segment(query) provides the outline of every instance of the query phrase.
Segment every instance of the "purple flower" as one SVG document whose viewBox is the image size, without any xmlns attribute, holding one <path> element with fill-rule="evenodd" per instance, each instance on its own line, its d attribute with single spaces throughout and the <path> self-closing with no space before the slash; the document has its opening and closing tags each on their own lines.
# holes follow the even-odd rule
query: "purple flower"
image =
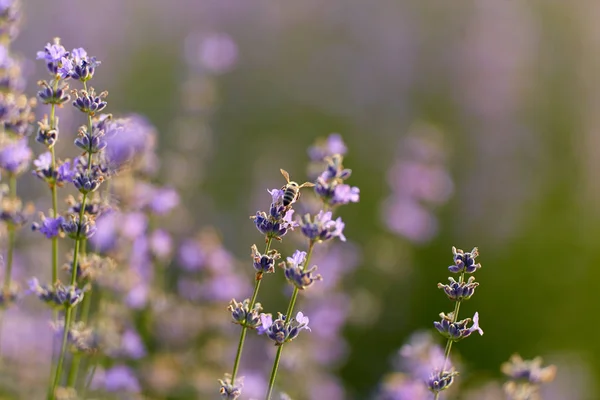
<svg viewBox="0 0 600 400">
<path fill-rule="evenodd" d="M 321 242 L 331 239 L 338 236 L 342 241 L 346 241 L 343 231 L 345 225 L 339 216 L 334 222 L 331 218 L 332 214 L 331 210 L 327 212 L 321 211 L 313 218 L 311 218 L 310 214 L 306 214 L 301 221 L 300 224 L 302 232 L 309 240 Z"/>
<path fill-rule="evenodd" d="M 116 366 L 105 371 L 104 384 L 106 390 L 112 392 L 122 391 L 125 392 L 140 392 L 140 384 L 132 369 L 126 366 Z"/>
<path fill-rule="evenodd" d="M 481 264 L 475 263 L 475 258 L 479 255 L 477 247 L 473 248 L 471 252 L 465 252 L 461 249 L 457 249 L 453 246 L 452 251 L 455 264 L 447 268 L 454 273 L 460 273 L 462 272 L 470 274 L 481 268 Z"/>
<path fill-rule="evenodd" d="M 104 116 L 101 123 L 98 128 L 104 130 L 108 145 L 105 151 L 105 158 L 111 169 L 118 170 L 147 153 L 151 149 L 154 144 L 154 138 L 156 134 L 154 127 L 143 117 L 137 115 L 133 115 L 126 118 L 115 119 L 111 119 Z"/>
<path fill-rule="evenodd" d="M 62 57 L 61 59 L 60 66 L 57 70 L 58 73 L 62 79 L 66 79 L 69 78 L 74 68 L 74 65 L 72 60 L 66 57 Z"/>
<path fill-rule="evenodd" d="M 121 338 L 121 352 L 128 357 L 135 359 L 143 358 L 146 354 L 146 350 L 143 342 L 140 336 L 136 331 L 131 329 L 127 329 L 123 334 Z"/>
<path fill-rule="evenodd" d="M 359 195 L 360 189 L 357 187 L 352 187 L 346 184 L 340 184 L 335 186 L 331 200 L 331 205 L 339 205 L 348 204 L 350 201 L 355 203 L 359 201 Z"/>
<path fill-rule="evenodd" d="M 179 249 L 179 260 L 183 268 L 189 271 L 194 271 L 200 269 L 203 265 L 205 261 L 206 256 L 199 243 L 195 240 L 188 239 L 183 242 Z"/>
<path fill-rule="evenodd" d="M 326 157 L 331 156 L 335 154 L 345 155 L 347 151 L 347 148 L 340 134 L 336 133 L 331 133 L 324 142 L 323 140 L 317 142 L 314 146 L 311 146 L 308 150 L 309 157 L 314 161 L 323 161 Z"/>
<path fill-rule="evenodd" d="M 46 236 L 46 238 L 52 238 L 58 236 L 61 231 L 61 225 L 65 222 L 64 217 L 60 216 L 56 218 L 43 218 L 41 224 L 34 224 L 33 229 L 38 231 Z"/>
<path fill-rule="evenodd" d="M 197 49 L 190 49 L 190 62 L 198 63 L 208 71 L 218 74 L 226 72 L 232 69 L 236 64 L 238 57 L 238 49 L 236 44 L 229 35 L 222 33 L 215 33 L 204 37 L 198 45 Z"/>
<path fill-rule="evenodd" d="M 163 259 L 169 256 L 172 250 L 172 241 L 171 237 L 167 231 L 162 229 L 158 229 L 151 233 L 150 239 L 150 247 L 154 255 L 159 259 Z"/>
<path fill-rule="evenodd" d="M 160 188 L 155 191 L 150 206 L 153 212 L 159 215 L 163 215 L 169 213 L 173 209 L 179 205 L 180 198 L 176 190 L 169 188 Z"/>
<path fill-rule="evenodd" d="M 264 313 L 260 315 L 261 323 L 261 325 L 257 326 L 257 330 L 258 334 L 262 335 L 262 334 L 266 333 L 273 323 L 272 315 Z"/>
<path fill-rule="evenodd" d="M 266 190 L 272 195 L 272 200 L 268 216 L 266 212 L 257 211 L 256 215 L 251 217 L 254 221 L 255 225 L 258 230 L 269 238 L 274 238 L 279 239 L 286 234 L 288 230 L 293 230 L 298 224 L 292 220 L 294 212 L 294 210 L 283 205 L 283 191 L 279 189 L 274 189 L 272 190 Z"/>
<path fill-rule="evenodd" d="M 68 57 L 68 53 L 64 47 L 60 45 L 60 41 L 57 37 L 52 44 L 48 43 L 42 51 L 37 51 L 37 59 L 41 59 L 45 61 L 48 69 L 51 74 L 56 74 L 58 69 L 59 63 L 63 57 Z"/>
<path fill-rule="evenodd" d="M 284 270 L 285 278 L 298 289 L 303 290 L 312 285 L 314 281 L 322 279 L 320 275 L 313 275 L 317 268 L 316 265 L 309 269 L 305 268 L 306 252 L 296 250 L 292 257 L 288 257 L 286 261 L 281 263 L 280 265 Z"/>
<path fill-rule="evenodd" d="M 0 150 L 0 167 L 14 174 L 22 172 L 27 168 L 28 164 L 32 157 L 32 151 L 27 145 L 27 139 L 21 139 L 6 146 Z"/>
<path fill-rule="evenodd" d="M 70 161 L 71 160 L 66 160 L 59 165 L 57 169 L 56 179 L 58 183 L 68 182 L 72 182 L 76 175 L 77 171 L 75 163 Z"/>
<path fill-rule="evenodd" d="M 476 331 L 481 335 L 483 335 L 483 331 L 479 326 L 479 314 L 476 312 L 472 320 L 470 317 L 460 321 L 454 322 L 452 312 L 448 315 L 441 313 L 440 316 L 442 318 L 440 322 L 435 321 L 434 324 L 435 328 L 445 337 L 454 341 L 459 341 L 469 336 Z M 467 327 L 471 321 L 473 322 L 471 327 L 467 328 Z"/>
<path fill-rule="evenodd" d="M 309 331 L 311 331 L 311 330 L 308 326 L 309 320 L 310 319 L 301 312 L 298 312 L 296 316 L 296 321 L 298 322 L 299 326 L 303 326 L 302 327 L 301 329 L 305 329 Z"/>
</svg>

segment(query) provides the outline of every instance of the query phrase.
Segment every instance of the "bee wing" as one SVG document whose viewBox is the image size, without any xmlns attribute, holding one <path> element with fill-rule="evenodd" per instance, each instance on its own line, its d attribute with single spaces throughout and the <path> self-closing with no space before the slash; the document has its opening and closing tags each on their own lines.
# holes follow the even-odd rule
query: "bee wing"
<svg viewBox="0 0 600 400">
<path fill-rule="evenodd" d="M 303 184 L 299 186 L 299 188 L 308 187 L 314 187 L 315 185 L 314 183 L 310 182 L 304 182 Z"/>
<path fill-rule="evenodd" d="M 280 171 L 281 173 L 288 183 L 290 182 L 289 175 L 287 171 L 283 169 L 280 169 Z"/>
</svg>

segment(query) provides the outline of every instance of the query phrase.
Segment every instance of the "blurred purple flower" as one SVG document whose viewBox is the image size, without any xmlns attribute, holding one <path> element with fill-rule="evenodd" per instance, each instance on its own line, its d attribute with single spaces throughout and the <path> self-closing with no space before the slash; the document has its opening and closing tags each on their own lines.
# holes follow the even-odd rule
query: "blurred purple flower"
<svg viewBox="0 0 600 400">
<path fill-rule="evenodd" d="M 107 391 L 114 392 L 140 392 L 140 384 L 133 370 L 126 366 L 115 366 L 105 371 L 104 378 L 104 386 Z"/>
<path fill-rule="evenodd" d="M 199 33 L 191 33 L 186 40 L 186 59 L 193 65 L 197 65 L 212 73 L 219 74 L 230 71 L 235 65 L 238 59 L 238 48 L 235 42 L 229 35 L 222 33 L 203 34 Z"/>
<path fill-rule="evenodd" d="M 122 335 L 121 340 L 121 352 L 126 356 L 130 358 L 137 359 L 144 357 L 146 354 L 146 350 L 142 340 L 140 336 L 136 331 L 131 329 L 127 329 Z"/>
<path fill-rule="evenodd" d="M 179 260 L 182 267 L 186 270 L 190 271 L 194 271 L 200 269 L 203 265 L 205 261 L 206 256 L 200 245 L 196 240 L 190 239 L 186 239 L 182 244 L 179 249 Z"/>
<path fill-rule="evenodd" d="M 326 157 L 331 156 L 335 154 L 345 155 L 347 151 L 347 148 L 340 134 L 336 133 L 331 133 L 324 142 L 322 139 L 316 143 L 308 149 L 308 154 L 312 161 L 316 161 L 318 162 L 323 161 Z"/>
<path fill-rule="evenodd" d="M 27 143 L 27 139 L 24 138 L 7 145 L 0 150 L 0 167 L 11 173 L 16 174 L 22 172 L 26 169 L 33 154 Z"/>
<path fill-rule="evenodd" d="M 169 188 L 160 188 L 155 191 L 153 198 L 150 204 L 151 208 L 153 212 L 159 215 L 163 215 L 169 213 L 173 209 L 179 205 L 180 198 L 176 190 Z"/>
<path fill-rule="evenodd" d="M 162 229 L 158 229 L 153 231 L 149 239 L 150 243 L 150 247 L 153 253 L 157 258 L 162 259 L 166 258 L 171 254 L 172 248 L 172 240 L 170 234 L 166 230 Z"/>
</svg>

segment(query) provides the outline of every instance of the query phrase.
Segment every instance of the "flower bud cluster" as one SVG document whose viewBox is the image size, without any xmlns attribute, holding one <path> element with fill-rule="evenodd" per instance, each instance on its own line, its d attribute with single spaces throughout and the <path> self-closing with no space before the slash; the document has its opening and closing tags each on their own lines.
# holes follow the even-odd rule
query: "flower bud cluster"
<svg viewBox="0 0 600 400">
<path fill-rule="evenodd" d="M 553 364 L 542 368 L 542 361 L 541 357 L 537 357 L 531 360 L 523 360 L 519 354 L 513 354 L 508 362 L 504 363 L 501 367 L 502 372 L 510 379 L 504 386 L 504 390 L 509 399 L 513 400 L 526 399 L 530 399 L 537 400 L 541 399 L 539 391 L 541 384 L 552 382 L 556 375 L 557 368 Z"/>
<path fill-rule="evenodd" d="M 221 386 L 219 392 L 222 399 L 227 400 L 233 400 L 238 399 L 242 392 L 243 384 L 243 377 L 235 380 L 237 381 L 234 383 L 231 382 L 231 377 L 229 374 L 225 374 L 225 378 L 221 380 L 220 378 L 219 382 Z"/>
<path fill-rule="evenodd" d="M 302 312 L 298 312 L 294 320 L 286 324 L 286 318 L 287 317 L 278 312 L 278 317 L 274 322 L 271 314 L 261 314 L 261 324 L 257 329 L 259 334 L 266 334 L 270 339 L 274 341 L 276 346 L 278 346 L 291 341 L 297 337 L 302 330 L 312 330 L 308 327 L 309 319 Z"/>
<path fill-rule="evenodd" d="M 262 211 L 257 211 L 256 215 L 251 217 L 254 221 L 256 228 L 269 239 L 273 239 L 280 240 L 289 231 L 294 229 L 298 224 L 292 220 L 294 210 L 283 205 L 283 190 L 278 189 L 274 189 L 269 191 L 272 196 L 272 201 L 268 214 Z"/>
<path fill-rule="evenodd" d="M 467 318 L 456 322 L 452 322 L 455 320 L 453 312 L 447 315 L 444 313 L 440 313 L 441 321 L 439 322 L 434 322 L 435 328 L 446 338 L 455 342 L 459 341 L 469 336 L 476 331 L 481 335 L 483 335 L 483 331 L 479 326 L 479 316 L 476 311 L 473 318 Z M 467 327 L 470 323 L 471 327 Z"/>
<path fill-rule="evenodd" d="M 260 253 L 255 245 L 251 245 L 251 252 L 252 250 L 251 256 L 253 260 L 253 265 L 255 270 L 257 274 L 269 273 L 273 273 L 275 270 L 275 261 L 279 259 L 281 256 L 277 250 L 273 249 L 264 254 Z"/>
<path fill-rule="evenodd" d="M 327 164 L 326 168 L 317 179 L 315 187 L 315 192 L 322 200 L 326 204 L 332 206 L 346 204 L 359 201 L 359 195 L 360 191 L 358 187 L 352 187 L 344 182 L 351 176 L 351 170 L 343 168 L 343 157 L 340 153 L 324 158 Z"/>
<path fill-rule="evenodd" d="M 309 214 L 304 215 L 300 222 L 301 230 L 305 237 L 314 242 L 322 242 L 327 241 L 335 237 L 339 237 L 341 241 L 346 241 L 343 231 L 345 225 L 340 216 L 336 220 L 332 220 L 332 211 L 326 211 L 321 210 L 317 215 L 313 217 Z"/>
<path fill-rule="evenodd" d="M 73 285 L 63 285 L 62 283 L 58 282 L 52 285 L 40 285 L 40 284 L 37 278 L 32 278 L 29 282 L 29 291 L 37 296 L 41 300 L 53 306 L 61 308 L 68 307 L 73 307 L 82 301 L 84 296 L 84 290 L 80 289 Z"/>
<path fill-rule="evenodd" d="M 314 281 L 322 280 L 321 274 L 314 275 L 314 273 L 317 269 L 317 265 L 309 269 L 306 269 L 306 258 L 307 252 L 296 250 L 292 257 L 288 257 L 285 262 L 280 263 L 279 266 L 284 269 L 284 273 L 287 280 L 297 288 L 303 290 L 312 285 Z"/>
<path fill-rule="evenodd" d="M 261 321 L 260 314 L 262 310 L 262 307 L 260 303 L 255 303 L 252 309 L 250 309 L 250 299 L 246 299 L 242 302 L 238 302 L 234 299 L 232 299 L 228 309 L 232 314 L 233 322 L 242 326 L 252 329 L 254 329 L 261 325 Z"/>
</svg>

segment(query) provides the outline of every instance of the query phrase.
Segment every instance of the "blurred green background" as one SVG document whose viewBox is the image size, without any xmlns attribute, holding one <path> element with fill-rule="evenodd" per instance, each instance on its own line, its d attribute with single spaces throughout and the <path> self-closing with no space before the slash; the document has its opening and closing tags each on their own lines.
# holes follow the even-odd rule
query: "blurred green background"
<svg viewBox="0 0 600 400">
<path fill-rule="evenodd" d="M 357 300 L 369 302 L 368 317 L 360 317 L 345 330 L 351 352 L 339 372 L 349 390 L 360 399 L 370 393 L 390 366 L 391 357 L 412 331 L 430 327 L 440 311 L 448 311 L 448 302 L 435 285 L 446 280 L 452 245 L 468 250 L 478 245 L 483 266 L 477 277 L 481 285 L 474 299 L 463 308 L 467 314 L 479 311 L 485 335 L 457 345 L 469 370 L 493 377 L 499 376 L 499 365 L 515 351 L 528 358 L 540 354 L 551 360 L 571 359 L 559 374 L 577 365 L 586 398 L 595 399 L 593 384 L 600 376 L 600 342 L 596 340 L 598 328 L 600 248 L 598 244 L 600 191 L 599 83 L 600 3 L 595 1 L 523 0 L 424 1 L 420 0 L 363 2 L 354 0 L 284 2 L 264 1 L 146 0 L 89 2 L 32 0 L 24 2 L 25 26 L 14 48 L 29 59 L 54 36 L 60 36 L 67 48 L 83 46 L 103 62 L 96 86 L 109 88 L 110 112 L 134 112 L 146 115 L 161 133 L 160 152 L 166 157 L 164 180 L 171 180 L 169 160 L 199 160 L 195 187 L 184 196 L 188 205 L 197 207 L 193 224 L 210 223 L 222 230 L 226 246 L 243 258 L 256 235 L 247 218 L 264 200 L 263 189 L 281 185 L 278 169 L 283 166 L 301 181 L 307 160 L 306 149 L 317 137 L 340 131 L 350 150 L 344 164 L 353 169 L 352 184 L 361 188 L 361 203 L 344 208 L 347 236 L 362 248 L 362 264 L 346 284 Z M 381 204 L 391 192 L 385 174 L 401 152 L 401 140 L 418 120 L 434 124 L 443 132 L 449 169 L 455 185 L 452 200 L 437 210 L 440 231 L 431 241 L 417 246 L 387 230 Z M 228 34 L 238 48 L 231 66 L 219 71 L 203 70 L 193 38 L 212 33 Z M 200 141 L 201 154 L 185 154 L 186 140 Z"/>
</svg>

